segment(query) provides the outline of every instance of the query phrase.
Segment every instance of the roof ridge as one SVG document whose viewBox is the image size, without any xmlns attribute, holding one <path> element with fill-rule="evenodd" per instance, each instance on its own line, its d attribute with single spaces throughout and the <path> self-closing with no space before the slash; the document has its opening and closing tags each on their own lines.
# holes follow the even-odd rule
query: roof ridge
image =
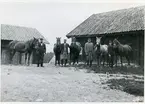
<svg viewBox="0 0 145 104">
<path fill-rule="evenodd" d="M 110 11 L 101 13 L 93 14 L 86 19 L 70 32 L 66 35 L 68 38 L 74 36 L 82 35 L 97 34 L 101 34 L 117 32 L 126 31 L 142 30 L 144 29 L 143 24 L 144 12 L 145 6 L 140 6 L 138 7 L 134 7 L 128 8 L 117 10 Z"/>
<path fill-rule="evenodd" d="M 93 15 L 106 14 L 107 13 L 120 11 L 133 9 L 145 9 L 145 5 L 141 6 L 139 6 L 126 8 L 119 9 L 107 11 L 106 12 L 94 13 Z"/>
<path fill-rule="evenodd" d="M 20 40 L 18 41 L 28 40 L 28 39 L 33 37 L 38 38 L 44 38 L 44 42 L 48 43 L 49 45 L 49 43 L 43 35 L 35 28 L 20 26 L 18 26 L 6 24 L 1 24 L 1 26 L 2 30 L 0 31 L 2 31 L 1 36 L 2 39 L 5 40 Z"/>
<path fill-rule="evenodd" d="M 5 26 L 9 26 L 21 28 L 34 29 L 38 30 L 36 28 L 23 26 L 18 25 L 6 24 L 1 24 L 2 27 L 2 25 Z"/>
</svg>

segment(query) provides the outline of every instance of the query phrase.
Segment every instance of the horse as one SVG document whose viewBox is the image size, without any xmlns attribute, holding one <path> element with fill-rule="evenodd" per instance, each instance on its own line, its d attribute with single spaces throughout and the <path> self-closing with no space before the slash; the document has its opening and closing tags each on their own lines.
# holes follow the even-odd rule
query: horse
<svg viewBox="0 0 145 104">
<path fill-rule="evenodd" d="M 128 65 L 130 65 L 130 59 L 132 54 L 132 50 L 133 51 L 131 46 L 127 44 L 122 44 L 115 38 L 113 41 L 113 47 L 115 52 L 116 60 L 115 59 L 116 63 L 116 67 L 117 65 L 117 56 L 120 56 L 121 64 L 121 66 L 123 66 L 122 63 L 122 57 L 126 57 L 127 61 L 128 61 Z"/>
<path fill-rule="evenodd" d="M 99 67 L 103 58 L 103 65 L 104 67 L 105 59 L 106 59 L 108 63 L 108 45 L 104 44 L 105 45 L 101 45 L 101 38 L 103 37 L 96 37 L 96 45 L 94 46 L 95 50 L 94 48 L 95 53 L 97 56 L 97 63 Z"/>
<path fill-rule="evenodd" d="M 15 40 L 10 42 L 8 46 L 8 47 L 10 51 L 10 64 L 12 62 L 13 56 L 14 56 L 16 52 L 23 53 L 25 53 L 25 65 L 27 60 L 27 54 L 28 56 L 28 66 L 30 63 L 29 64 L 30 60 L 30 57 L 33 50 L 35 50 L 35 46 L 38 42 L 38 39 L 34 38 L 32 39 L 31 39 L 27 41 L 23 42 L 24 41 L 19 41 Z"/>
<path fill-rule="evenodd" d="M 56 38 L 56 44 L 54 44 L 54 48 L 53 49 L 55 56 L 55 67 L 57 64 L 60 65 L 60 61 L 61 49 L 61 40 L 60 39 L 62 38 Z"/>
<path fill-rule="evenodd" d="M 72 61 L 73 62 L 73 66 L 77 61 L 77 65 L 78 64 L 80 52 L 81 50 L 81 45 L 78 41 L 77 43 L 74 37 L 73 39 L 74 39 L 71 44 L 70 47 L 70 65 Z"/>
</svg>

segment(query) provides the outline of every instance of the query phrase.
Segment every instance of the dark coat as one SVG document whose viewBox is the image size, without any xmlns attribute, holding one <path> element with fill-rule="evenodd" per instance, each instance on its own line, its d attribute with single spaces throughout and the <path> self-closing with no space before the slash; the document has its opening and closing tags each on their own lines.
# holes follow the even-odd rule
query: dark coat
<svg viewBox="0 0 145 104">
<path fill-rule="evenodd" d="M 39 43 L 36 45 L 38 45 L 36 51 L 37 59 L 37 63 L 38 67 L 40 63 L 42 67 L 43 65 L 44 52 L 45 54 L 46 52 L 46 45 L 43 43 Z"/>
<path fill-rule="evenodd" d="M 113 55 L 114 55 L 114 50 L 113 46 L 108 45 L 108 54 Z"/>
<path fill-rule="evenodd" d="M 61 53 L 61 44 L 54 44 L 54 46 L 53 50 L 55 54 L 56 55 L 60 55 Z"/>
<path fill-rule="evenodd" d="M 61 44 L 61 53 L 65 52 L 64 51 L 64 44 L 65 43 Z M 69 45 L 70 44 L 66 43 L 66 51 L 68 55 L 68 51 Z"/>
<path fill-rule="evenodd" d="M 38 49 L 37 50 L 39 54 L 43 54 L 46 53 L 46 45 L 43 43 L 38 43 Z"/>
</svg>

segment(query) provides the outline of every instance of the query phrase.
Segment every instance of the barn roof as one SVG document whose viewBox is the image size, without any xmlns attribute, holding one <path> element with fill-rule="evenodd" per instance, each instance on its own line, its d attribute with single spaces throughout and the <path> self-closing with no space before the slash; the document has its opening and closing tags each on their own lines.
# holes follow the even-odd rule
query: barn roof
<svg viewBox="0 0 145 104">
<path fill-rule="evenodd" d="M 11 40 L 26 41 L 32 39 L 33 37 L 38 38 L 43 38 L 45 43 L 48 44 L 50 43 L 43 37 L 45 36 L 42 36 L 38 30 L 34 28 L 23 27 L 10 25 L 2 24 L 1 25 L 1 40 Z"/>
<path fill-rule="evenodd" d="M 119 10 L 115 11 L 107 12 L 103 13 L 95 14 L 92 15 L 78 26 L 76 28 L 66 35 L 68 37 L 77 36 L 75 37 L 86 36 L 94 36 L 100 34 L 107 34 L 121 32 L 133 31 L 140 30 L 144 30 L 144 12 L 145 6 L 140 6 L 142 7 L 138 7 L 132 8 Z"/>
</svg>

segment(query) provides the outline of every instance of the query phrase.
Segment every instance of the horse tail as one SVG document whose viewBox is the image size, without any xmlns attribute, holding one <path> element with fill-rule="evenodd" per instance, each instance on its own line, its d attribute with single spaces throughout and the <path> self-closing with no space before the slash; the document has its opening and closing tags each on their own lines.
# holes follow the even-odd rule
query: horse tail
<svg viewBox="0 0 145 104">
<path fill-rule="evenodd" d="M 12 41 L 8 44 L 7 48 L 10 49 L 14 49 L 15 44 L 19 41 Z"/>
<path fill-rule="evenodd" d="M 12 46 L 13 42 L 12 40 L 7 46 L 8 47 Z"/>
<path fill-rule="evenodd" d="M 12 40 L 6 47 L 8 50 L 9 52 L 10 48 L 11 50 L 14 43 Z"/>
</svg>

